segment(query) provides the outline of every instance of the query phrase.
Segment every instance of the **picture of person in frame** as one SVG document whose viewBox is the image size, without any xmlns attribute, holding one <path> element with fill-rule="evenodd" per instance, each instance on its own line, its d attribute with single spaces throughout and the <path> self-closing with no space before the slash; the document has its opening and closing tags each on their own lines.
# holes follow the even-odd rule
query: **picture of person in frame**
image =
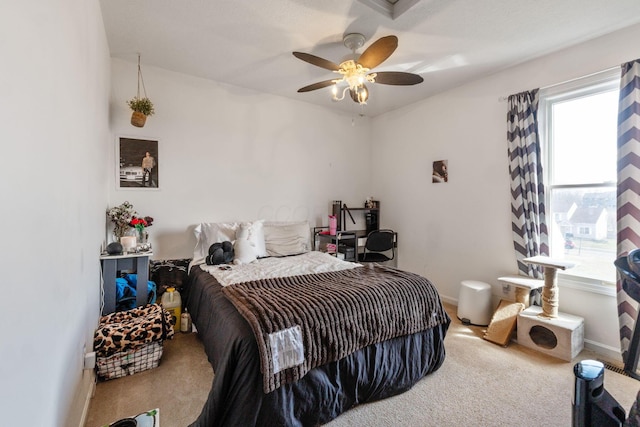
<svg viewBox="0 0 640 427">
<path fill-rule="evenodd" d="M 448 169 L 447 160 L 440 160 L 438 161 L 434 161 L 433 164 L 432 179 L 432 183 L 444 183 L 448 182 Z"/>
<path fill-rule="evenodd" d="M 159 189 L 159 165 L 158 156 L 159 152 L 157 140 L 138 139 L 123 137 L 119 137 L 119 173 L 118 188 L 134 188 Z"/>
</svg>

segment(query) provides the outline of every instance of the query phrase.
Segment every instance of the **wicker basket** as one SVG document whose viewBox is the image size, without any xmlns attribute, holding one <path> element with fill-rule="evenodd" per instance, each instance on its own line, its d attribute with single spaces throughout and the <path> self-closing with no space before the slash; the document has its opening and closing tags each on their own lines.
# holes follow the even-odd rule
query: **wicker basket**
<svg viewBox="0 0 640 427">
<path fill-rule="evenodd" d="M 98 377 L 103 380 L 108 380 L 122 377 L 140 372 L 157 367 L 163 352 L 163 341 L 154 341 L 138 348 L 120 352 L 114 354 L 106 357 L 96 357 L 96 364 Z"/>
<path fill-rule="evenodd" d="M 143 307 L 138 307 L 128 310 L 111 313 L 100 318 L 99 325 L 94 334 L 94 343 L 93 347 L 96 354 L 96 369 L 99 379 L 107 380 L 134 374 L 149 369 L 157 367 L 163 352 L 163 340 L 172 338 L 174 334 L 170 313 L 158 304 L 151 304 Z"/>
<path fill-rule="evenodd" d="M 140 127 L 144 127 L 146 120 L 147 116 L 140 112 L 136 111 L 135 110 L 132 114 L 131 119 L 131 123 L 133 126 Z"/>
</svg>

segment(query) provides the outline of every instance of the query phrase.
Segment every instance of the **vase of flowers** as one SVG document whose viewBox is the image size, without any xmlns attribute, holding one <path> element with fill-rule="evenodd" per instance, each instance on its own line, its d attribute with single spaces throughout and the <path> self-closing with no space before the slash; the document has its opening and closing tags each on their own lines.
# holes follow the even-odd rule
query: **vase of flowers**
<svg viewBox="0 0 640 427">
<path fill-rule="evenodd" d="M 146 230 L 146 228 L 151 226 L 153 222 L 153 218 L 149 216 L 141 217 L 134 216 L 129 223 L 129 226 L 134 228 L 136 230 L 137 242 L 139 244 L 146 244 L 148 239 L 148 233 Z"/>
<path fill-rule="evenodd" d="M 128 234 L 131 230 L 130 222 L 137 214 L 133 208 L 132 204 L 125 200 L 121 205 L 108 209 L 106 213 L 108 218 L 114 225 L 113 233 L 114 233 L 116 239 L 115 241 L 119 242 L 120 238 Z"/>
</svg>

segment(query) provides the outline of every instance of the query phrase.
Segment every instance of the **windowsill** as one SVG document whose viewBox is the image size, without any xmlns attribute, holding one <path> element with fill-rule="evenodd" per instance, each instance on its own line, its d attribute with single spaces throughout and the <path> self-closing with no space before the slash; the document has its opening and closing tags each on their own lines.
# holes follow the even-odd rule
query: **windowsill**
<svg viewBox="0 0 640 427">
<path fill-rule="evenodd" d="M 559 286 L 592 293 L 615 297 L 617 292 L 615 284 L 598 280 L 582 278 L 578 278 L 574 276 L 565 275 L 558 273 L 558 284 Z"/>
</svg>

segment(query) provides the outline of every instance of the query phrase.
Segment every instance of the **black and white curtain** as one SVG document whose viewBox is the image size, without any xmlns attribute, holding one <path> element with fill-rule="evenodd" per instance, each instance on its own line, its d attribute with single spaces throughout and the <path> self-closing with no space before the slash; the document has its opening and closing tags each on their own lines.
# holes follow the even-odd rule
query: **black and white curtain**
<svg viewBox="0 0 640 427">
<path fill-rule="evenodd" d="M 617 257 L 625 256 L 632 250 L 640 247 L 640 59 L 622 65 L 618 114 L 617 159 L 618 178 L 617 185 Z M 617 280 L 617 299 L 620 330 L 621 351 L 625 362 L 637 314 L 637 305 L 622 288 L 621 280 Z"/>
<path fill-rule="evenodd" d="M 543 171 L 538 129 L 538 89 L 508 96 L 507 136 L 508 142 L 509 169 L 511 180 L 511 188 L 512 232 L 519 273 L 534 278 L 542 278 L 542 267 L 522 262 L 524 258 L 540 255 L 549 255 L 548 236 L 545 215 L 545 195 L 543 181 Z"/>
</svg>

